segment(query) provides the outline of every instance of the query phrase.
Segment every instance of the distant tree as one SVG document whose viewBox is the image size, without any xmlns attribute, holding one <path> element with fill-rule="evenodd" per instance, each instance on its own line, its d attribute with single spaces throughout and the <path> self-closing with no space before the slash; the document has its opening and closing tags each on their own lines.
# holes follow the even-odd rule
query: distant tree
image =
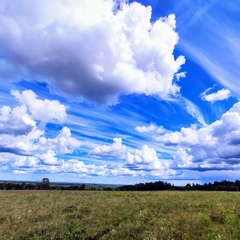
<svg viewBox="0 0 240 240">
<path fill-rule="evenodd" d="M 80 190 L 85 190 L 86 189 L 86 185 L 84 184 L 82 184 L 79 189 Z"/>
<path fill-rule="evenodd" d="M 43 178 L 41 181 L 41 188 L 44 189 L 49 189 L 50 185 L 50 180 L 47 178 Z"/>
<path fill-rule="evenodd" d="M 26 187 L 26 183 L 24 182 L 20 184 L 21 191 L 22 189 L 23 191 Z"/>
<path fill-rule="evenodd" d="M 190 183 L 189 183 L 185 186 L 185 190 L 191 190 L 192 188 Z"/>
<path fill-rule="evenodd" d="M 30 183 L 28 183 L 25 188 L 27 190 L 34 190 L 35 189 L 35 185 Z"/>
</svg>

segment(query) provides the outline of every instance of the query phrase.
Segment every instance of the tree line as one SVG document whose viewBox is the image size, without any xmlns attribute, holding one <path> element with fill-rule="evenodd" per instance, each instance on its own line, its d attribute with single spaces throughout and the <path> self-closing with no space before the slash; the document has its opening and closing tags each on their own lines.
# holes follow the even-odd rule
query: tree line
<svg viewBox="0 0 240 240">
<path fill-rule="evenodd" d="M 162 181 L 150 182 L 142 183 L 138 183 L 134 185 L 126 185 L 118 187 L 100 186 L 86 186 L 85 184 L 73 185 L 50 184 L 49 178 L 44 178 L 39 182 L 34 183 L 30 183 L 22 182 L 23 183 L 15 182 L 0 182 L 0 190 L 105 190 L 109 191 L 113 190 L 120 191 L 160 191 L 167 190 L 190 191 L 240 191 L 240 180 L 232 181 L 222 180 L 224 181 L 215 181 L 212 183 L 206 183 L 202 185 L 200 184 L 189 184 L 189 183 L 185 186 L 175 186 L 170 183 Z"/>
<path fill-rule="evenodd" d="M 140 183 L 133 185 L 127 185 L 118 187 L 116 190 L 129 191 L 153 191 L 168 190 L 189 191 L 197 191 L 195 190 L 202 191 L 240 191 L 240 180 L 238 180 L 234 181 L 236 182 L 223 180 L 224 181 L 215 181 L 212 183 L 206 183 L 202 185 L 200 184 L 192 184 L 192 185 L 188 183 L 186 186 L 175 186 L 169 183 L 161 181 L 154 182 Z"/>
<path fill-rule="evenodd" d="M 50 184 L 50 180 L 47 178 L 43 178 L 40 182 L 32 183 L 25 182 L 21 183 L 17 182 L 0 182 L 0 190 L 85 190 L 85 184 L 77 185 L 68 185 Z"/>
</svg>

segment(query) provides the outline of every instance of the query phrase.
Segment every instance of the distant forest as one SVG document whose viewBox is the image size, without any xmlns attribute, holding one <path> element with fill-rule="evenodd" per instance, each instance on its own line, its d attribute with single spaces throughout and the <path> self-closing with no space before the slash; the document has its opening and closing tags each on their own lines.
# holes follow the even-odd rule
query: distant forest
<svg viewBox="0 0 240 240">
<path fill-rule="evenodd" d="M 198 184 L 192 184 L 192 185 L 188 183 L 186 186 L 175 186 L 169 183 L 161 181 L 144 183 L 140 183 L 133 185 L 127 185 L 118 187 L 117 190 L 128 191 L 150 191 L 169 190 L 188 191 L 192 190 L 205 191 L 240 191 L 240 180 L 236 180 L 235 182 L 229 181 L 223 180 L 225 181 L 214 181 L 214 183 L 206 183 L 202 185 Z"/>
<path fill-rule="evenodd" d="M 40 181 L 42 182 L 38 182 L 32 183 L 34 182 L 8 182 L 4 181 L 0 182 L 0 190 L 85 190 L 85 184 L 77 185 L 71 185 L 51 184 L 49 179 L 48 178 L 44 178 Z"/>
<path fill-rule="evenodd" d="M 110 190 L 119 191 L 161 191 L 165 190 L 188 191 L 240 191 L 240 180 L 236 180 L 235 182 L 229 181 L 223 180 L 225 181 L 216 181 L 212 183 L 206 183 L 202 185 L 198 184 L 189 184 L 189 183 L 185 186 L 175 186 L 170 183 L 160 181 L 143 183 L 139 183 L 134 185 L 126 185 L 117 187 L 96 185 L 88 184 L 90 185 L 84 184 L 75 185 L 57 184 L 51 184 L 48 178 L 44 178 L 39 182 L 35 183 L 19 182 L 0 182 L 0 190 L 103 190 L 112 191 Z"/>
</svg>

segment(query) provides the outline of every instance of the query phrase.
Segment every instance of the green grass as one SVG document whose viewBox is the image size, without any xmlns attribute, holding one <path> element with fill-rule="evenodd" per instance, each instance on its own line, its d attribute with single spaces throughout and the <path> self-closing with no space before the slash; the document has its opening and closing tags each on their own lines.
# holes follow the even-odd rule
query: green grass
<svg viewBox="0 0 240 240">
<path fill-rule="evenodd" d="M 217 240 L 224 239 L 228 240 L 233 239 L 240 239 L 240 193 L 236 192 L 122 192 L 112 191 L 108 192 L 92 191 L 0 191 L 0 239 L 45 239 L 53 239 L 57 240 L 64 239 L 89 239 L 87 240 L 108 239 L 124 240 L 133 239 L 153 240 L 160 239 L 172 240 L 175 239 L 192 239 Z"/>
</svg>

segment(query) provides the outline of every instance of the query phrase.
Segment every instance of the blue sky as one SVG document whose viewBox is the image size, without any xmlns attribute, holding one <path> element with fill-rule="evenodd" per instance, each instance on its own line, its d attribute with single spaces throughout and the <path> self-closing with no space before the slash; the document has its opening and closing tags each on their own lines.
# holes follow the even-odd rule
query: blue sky
<svg viewBox="0 0 240 240">
<path fill-rule="evenodd" d="M 51 181 L 89 183 L 124 184 L 162 180 L 178 185 L 182 185 L 190 182 L 203 183 L 218 180 L 235 180 L 239 178 L 240 170 L 240 83 L 240 9 L 236 0 L 229 1 L 217 0 L 196 1 L 188 0 L 179 1 L 171 0 L 118 1 L 110 0 L 55 0 L 49 1 L 1 0 L 0 8 L 0 180 L 26 180 L 37 181 L 47 176 Z"/>
</svg>

